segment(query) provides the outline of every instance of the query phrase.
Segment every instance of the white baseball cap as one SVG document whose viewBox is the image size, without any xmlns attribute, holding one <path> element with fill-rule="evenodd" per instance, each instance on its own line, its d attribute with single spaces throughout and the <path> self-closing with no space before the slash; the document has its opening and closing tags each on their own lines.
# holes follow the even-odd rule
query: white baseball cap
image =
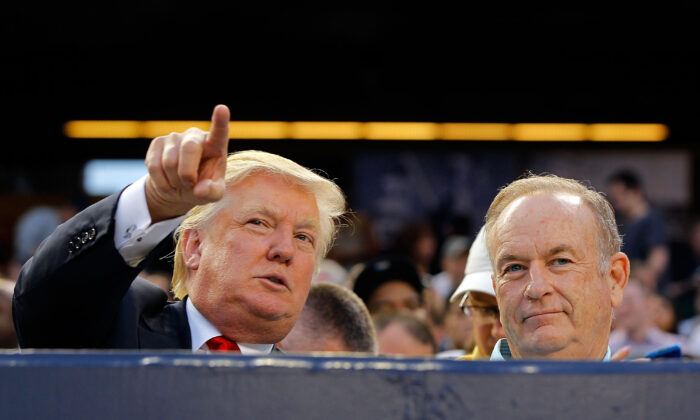
<svg viewBox="0 0 700 420">
<path fill-rule="evenodd" d="M 465 270 L 465 275 L 462 281 L 450 298 L 451 303 L 463 297 L 465 298 L 471 290 L 484 293 L 495 296 L 491 276 L 493 272 L 486 245 L 484 226 L 482 227 L 472 245 L 471 246 Z"/>
</svg>

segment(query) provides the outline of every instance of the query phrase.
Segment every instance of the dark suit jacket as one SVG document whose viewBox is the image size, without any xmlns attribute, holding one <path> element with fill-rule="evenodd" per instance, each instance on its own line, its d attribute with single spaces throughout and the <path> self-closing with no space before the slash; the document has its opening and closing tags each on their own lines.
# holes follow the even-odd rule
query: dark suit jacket
<svg viewBox="0 0 700 420">
<path fill-rule="evenodd" d="M 13 315 L 19 343 L 22 348 L 108 348 L 131 349 L 191 349 L 191 337 L 184 302 L 168 303 L 166 295 L 162 290 L 146 281 L 134 278 L 150 260 L 149 257 L 136 268 L 127 265 L 114 246 L 114 216 L 119 194 L 115 194 L 90 207 L 59 227 L 39 248 L 33 257 L 24 266 L 16 286 L 13 301 Z M 168 236 L 151 254 L 155 255 L 158 249 L 172 239 Z"/>
</svg>

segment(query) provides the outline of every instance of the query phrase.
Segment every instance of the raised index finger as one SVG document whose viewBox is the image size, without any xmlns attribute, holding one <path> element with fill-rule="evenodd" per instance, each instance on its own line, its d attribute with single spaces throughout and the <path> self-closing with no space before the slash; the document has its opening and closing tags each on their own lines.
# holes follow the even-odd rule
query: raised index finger
<svg viewBox="0 0 700 420">
<path fill-rule="evenodd" d="M 226 155 L 228 151 L 230 111 L 226 105 L 218 105 L 213 109 L 211 127 L 207 138 L 205 142 L 207 151 L 214 155 Z"/>
</svg>

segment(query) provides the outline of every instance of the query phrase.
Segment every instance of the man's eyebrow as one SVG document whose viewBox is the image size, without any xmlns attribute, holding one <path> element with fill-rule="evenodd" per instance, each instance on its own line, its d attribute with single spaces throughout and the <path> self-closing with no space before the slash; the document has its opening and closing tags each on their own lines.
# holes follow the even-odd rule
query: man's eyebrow
<svg viewBox="0 0 700 420">
<path fill-rule="evenodd" d="M 497 268 L 501 266 L 506 263 L 517 260 L 521 260 L 522 258 L 515 256 L 517 255 L 511 254 L 503 254 L 505 255 L 499 257 L 496 262 L 496 267 L 494 268 Z"/>
<path fill-rule="evenodd" d="M 278 215 L 279 211 L 271 207 L 267 206 L 250 206 L 252 207 L 243 208 L 241 213 L 245 215 L 249 215 L 253 214 L 258 213 L 265 215 L 265 216 L 274 217 Z"/>
<path fill-rule="evenodd" d="M 567 252 L 573 252 L 573 248 L 569 245 L 563 244 L 557 246 L 550 249 L 548 253 L 548 256 L 552 256 L 560 253 Z"/>
<path fill-rule="evenodd" d="M 276 208 L 268 206 L 251 206 L 242 210 L 242 214 L 246 216 L 254 214 L 261 214 L 268 217 L 274 218 L 279 217 L 280 212 Z M 296 229 L 311 229 L 315 231 L 320 231 L 320 225 L 318 221 L 310 218 L 305 218 L 300 220 L 295 226 Z"/>
<path fill-rule="evenodd" d="M 302 219 L 294 226 L 298 229 L 310 229 L 315 231 L 316 232 L 320 230 L 319 222 L 313 219 Z"/>
</svg>

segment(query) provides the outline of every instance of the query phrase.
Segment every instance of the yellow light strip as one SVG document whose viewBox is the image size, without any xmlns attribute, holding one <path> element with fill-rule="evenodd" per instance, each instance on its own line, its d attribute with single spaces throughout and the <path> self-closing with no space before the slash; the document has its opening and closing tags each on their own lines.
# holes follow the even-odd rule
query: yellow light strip
<svg viewBox="0 0 700 420">
<path fill-rule="evenodd" d="M 288 127 L 289 123 L 278 121 L 233 121 L 229 123 L 229 137 L 233 139 L 287 139 L 289 130 Z"/>
<path fill-rule="evenodd" d="M 290 133 L 289 137 L 296 139 L 363 139 L 363 124 L 358 122 L 292 122 L 290 125 Z"/>
<path fill-rule="evenodd" d="M 166 135 L 173 132 L 183 132 L 192 127 L 198 128 L 205 131 L 209 130 L 210 126 L 210 122 L 206 121 L 145 121 L 141 123 L 141 137 L 150 138 Z"/>
<path fill-rule="evenodd" d="M 316 139 L 339 140 L 446 140 L 501 141 L 505 140 L 528 141 L 614 141 L 657 142 L 666 140 L 669 135 L 668 126 L 661 124 L 619 124 L 503 123 L 441 123 L 419 122 L 314 122 L 310 121 L 296 122 L 272 121 L 231 121 L 229 125 L 231 139 Z M 209 130 L 209 121 L 69 121 L 64 126 L 64 134 L 70 138 L 152 138 L 174 132 L 181 132 L 191 127 Z"/>
<path fill-rule="evenodd" d="M 143 123 L 139 121 L 111 121 L 69 121 L 64 126 L 64 133 L 67 137 L 76 138 L 137 138 L 142 137 L 142 132 L 141 128 Z"/>
<path fill-rule="evenodd" d="M 581 141 L 586 140 L 586 124 L 554 124 L 550 123 L 542 124 L 537 124 L 523 123 L 521 124 L 514 124 L 512 130 L 512 139 L 520 141 Z"/>
<path fill-rule="evenodd" d="M 369 122 L 364 124 L 365 139 L 372 140 L 434 140 L 438 139 L 438 124 L 434 123 L 424 123 L 412 122 L 408 123 L 384 122 Z"/>
<path fill-rule="evenodd" d="M 440 125 L 442 132 L 441 138 L 445 140 L 511 140 L 511 124 L 499 123 L 444 123 Z"/>
<path fill-rule="evenodd" d="M 665 140 L 668 136 L 668 126 L 661 124 L 591 124 L 589 128 L 589 138 L 594 141 L 633 141 L 656 142 Z"/>
</svg>

